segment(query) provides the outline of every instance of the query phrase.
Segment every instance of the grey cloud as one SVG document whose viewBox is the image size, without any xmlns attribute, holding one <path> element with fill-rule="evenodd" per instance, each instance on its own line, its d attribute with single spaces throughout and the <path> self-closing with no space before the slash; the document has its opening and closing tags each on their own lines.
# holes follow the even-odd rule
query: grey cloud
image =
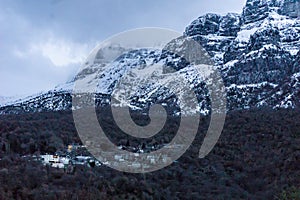
<svg viewBox="0 0 300 200">
<path fill-rule="evenodd" d="M 191 1 L 177 0 L 157 1 L 119 0 L 92 0 L 88 1 L 74 0 L 54 0 L 36 1 L 34 0 L 22 1 L 0 0 L 0 38 L 4 41 L 0 41 L 0 95 L 7 96 L 16 94 L 31 93 L 43 90 L 51 89 L 54 85 L 66 81 L 76 70 L 79 64 L 72 64 L 59 68 L 51 63 L 49 59 L 36 52 L 28 53 L 33 44 L 47 42 L 51 38 L 63 41 L 67 41 L 71 44 L 85 45 L 92 49 L 96 43 L 118 32 L 140 27 L 160 27 L 173 29 L 182 33 L 185 27 L 192 21 L 199 16 L 208 12 L 215 12 L 224 14 L 228 12 L 241 12 L 245 0 L 195 0 Z"/>
</svg>

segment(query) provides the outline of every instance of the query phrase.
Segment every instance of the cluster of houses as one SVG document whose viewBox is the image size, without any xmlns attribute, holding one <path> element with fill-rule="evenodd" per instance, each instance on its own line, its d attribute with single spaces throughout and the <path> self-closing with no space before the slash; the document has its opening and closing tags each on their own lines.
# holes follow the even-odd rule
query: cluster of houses
<svg viewBox="0 0 300 200">
<path fill-rule="evenodd" d="M 82 155 L 78 155 L 77 152 L 78 149 L 84 149 L 85 147 L 81 145 L 75 144 L 71 145 L 68 145 L 67 149 L 64 151 L 60 151 L 54 154 L 55 155 L 49 154 L 39 155 L 36 159 L 36 160 L 41 162 L 43 165 L 48 166 L 55 168 L 67 170 L 71 170 L 72 171 L 74 169 L 75 165 L 84 165 L 90 167 L 100 166 L 101 164 L 99 161 L 90 156 Z"/>
<path fill-rule="evenodd" d="M 54 154 L 47 154 L 36 156 L 35 155 L 34 160 L 41 162 L 45 166 L 63 170 L 68 173 L 73 173 L 76 165 L 80 165 L 90 167 L 98 167 L 103 164 L 110 165 L 121 165 L 127 167 L 138 168 L 142 168 L 146 169 L 149 167 L 158 163 L 166 163 L 171 162 L 171 158 L 166 155 L 162 154 L 158 155 L 148 155 L 142 163 L 136 159 L 138 157 L 146 151 L 155 150 L 159 147 L 158 146 L 140 147 L 135 148 L 121 145 L 117 148 L 127 151 L 130 150 L 136 153 L 130 154 L 134 157 L 129 158 L 128 154 L 124 152 L 117 155 L 113 152 L 108 156 L 112 158 L 109 160 L 103 159 L 103 163 L 101 163 L 96 159 L 89 155 L 87 151 L 85 146 L 76 144 L 71 144 L 73 145 L 68 145 L 66 149 L 58 151 Z M 183 147 L 180 145 L 170 145 L 165 148 L 169 148 L 172 150 L 180 149 Z M 133 159 L 135 162 L 131 163 Z M 131 162 L 127 161 L 131 160 Z"/>
</svg>

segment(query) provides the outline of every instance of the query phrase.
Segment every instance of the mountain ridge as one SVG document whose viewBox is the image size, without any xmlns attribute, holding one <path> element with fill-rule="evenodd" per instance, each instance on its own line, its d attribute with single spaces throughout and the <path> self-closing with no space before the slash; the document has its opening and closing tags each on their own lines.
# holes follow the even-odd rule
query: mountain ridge
<svg viewBox="0 0 300 200">
<path fill-rule="evenodd" d="M 183 35 L 200 43 L 212 58 L 216 66 L 220 70 L 227 92 L 228 110 L 241 109 L 250 109 L 264 106 L 274 108 L 289 108 L 299 107 L 299 101 L 300 45 L 300 5 L 299 0 L 248 0 L 241 14 L 231 13 L 221 15 L 209 13 L 196 19 L 187 26 Z M 53 90 L 13 104 L 2 106 L 0 110 L 0 114 L 26 112 L 34 112 L 72 109 L 71 88 L 75 80 L 94 81 L 100 79 L 97 98 L 99 106 L 107 103 L 115 86 L 114 82 L 128 69 L 133 69 L 140 65 L 145 65 L 161 64 L 172 68 L 176 71 L 181 70 L 186 71 L 189 65 L 181 60 L 169 58 L 159 51 L 147 50 L 128 52 L 116 61 L 114 67 L 107 68 L 104 73 L 94 76 L 103 65 L 87 63 L 85 68 L 70 82 Z M 148 105 L 156 101 L 162 102 L 170 97 L 163 90 L 152 95 L 141 93 L 135 95 L 144 98 L 139 102 L 135 100 L 134 104 L 141 106 Z M 198 95 L 199 105 L 205 115 L 210 108 L 207 88 L 203 85 L 192 85 Z M 109 53 L 124 52 L 124 49 L 115 46 L 97 53 L 96 58 L 101 60 Z M 146 91 L 150 92 L 155 89 L 149 87 Z M 170 105 L 174 105 L 177 101 L 173 101 Z M 154 95 L 162 95 L 160 97 Z"/>
</svg>

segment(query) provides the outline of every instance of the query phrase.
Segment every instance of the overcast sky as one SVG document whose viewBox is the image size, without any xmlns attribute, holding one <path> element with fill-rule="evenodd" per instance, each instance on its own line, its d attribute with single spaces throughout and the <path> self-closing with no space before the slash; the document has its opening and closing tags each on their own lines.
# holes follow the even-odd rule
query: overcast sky
<svg viewBox="0 0 300 200">
<path fill-rule="evenodd" d="M 65 82 L 73 77 L 88 54 L 98 43 L 110 36 L 129 29 L 145 27 L 156 27 L 169 28 L 179 32 L 183 32 L 186 26 L 192 21 L 201 15 L 210 12 L 224 14 L 231 12 L 241 13 L 245 0 L 154 0 L 150 1 L 134 0 L 45 0 L 41 1 L 37 0 L 0 0 L 0 96 L 8 96 L 24 94 L 32 94 L 41 91 L 45 91 L 54 88 L 57 84 Z"/>
</svg>

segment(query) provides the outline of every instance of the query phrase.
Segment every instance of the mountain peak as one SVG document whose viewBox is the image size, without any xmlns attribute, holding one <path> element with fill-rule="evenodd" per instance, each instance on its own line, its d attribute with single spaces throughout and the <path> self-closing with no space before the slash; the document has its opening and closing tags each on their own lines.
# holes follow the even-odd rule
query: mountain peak
<svg viewBox="0 0 300 200">
<path fill-rule="evenodd" d="M 201 45 L 213 60 L 215 65 L 219 68 L 227 91 L 228 110 L 241 109 L 247 109 L 264 106 L 276 108 L 300 107 L 299 99 L 300 77 L 300 17 L 300 0 L 248 0 L 241 14 L 230 13 L 226 15 L 222 15 L 209 13 L 196 19 L 186 27 L 184 35 L 201 44 Z M 124 51 L 120 46 L 112 46 L 108 43 L 107 46 L 87 60 L 84 67 L 70 83 L 57 87 L 54 91 L 50 91 L 41 95 L 36 95 L 18 102 L 0 107 L 0 113 L 13 113 L 73 109 L 71 94 L 74 81 L 79 81 L 97 86 L 95 101 L 100 106 L 109 104 L 111 95 L 117 81 L 126 71 L 130 71 L 132 79 L 125 80 L 129 83 L 142 83 L 143 78 L 136 78 L 135 71 L 139 70 L 138 66 L 142 66 L 141 70 L 147 67 L 155 69 L 156 65 L 163 65 L 161 72 L 163 76 L 174 77 L 181 73 L 191 80 L 201 78 L 200 74 L 195 73 L 189 64 L 182 59 L 166 54 L 159 50 L 144 49 L 134 50 L 119 57 L 112 63 L 107 65 L 105 57 L 111 60 Z M 132 99 L 134 108 L 141 108 L 146 104 L 157 101 L 175 109 L 177 100 L 172 99 L 172 94 L 162 88 L 156 89 L 154 85 L 146 81 L 141 90 L 136 90 L 136 94 Z M 210 106 L 209 96 L 205 87 L 205 83 L 194 81 L 192 85 L 199 99 L 202 114 L 208 113 Z M 175 83 L 176 88 L 181 83 Z"/>
<path fill-rule="evenodd" d="M 245 7 L 243 9 L 242 18 L 243 16 L 243 21 L 245 24 L 255 22 L 264 19 L 269 16 L 270 12 L 277 12 L 278 14 L 285 15 L 292 18 L 296 18 L 300 17 L 300 0 L 247 0 Z"/>
</svg>

